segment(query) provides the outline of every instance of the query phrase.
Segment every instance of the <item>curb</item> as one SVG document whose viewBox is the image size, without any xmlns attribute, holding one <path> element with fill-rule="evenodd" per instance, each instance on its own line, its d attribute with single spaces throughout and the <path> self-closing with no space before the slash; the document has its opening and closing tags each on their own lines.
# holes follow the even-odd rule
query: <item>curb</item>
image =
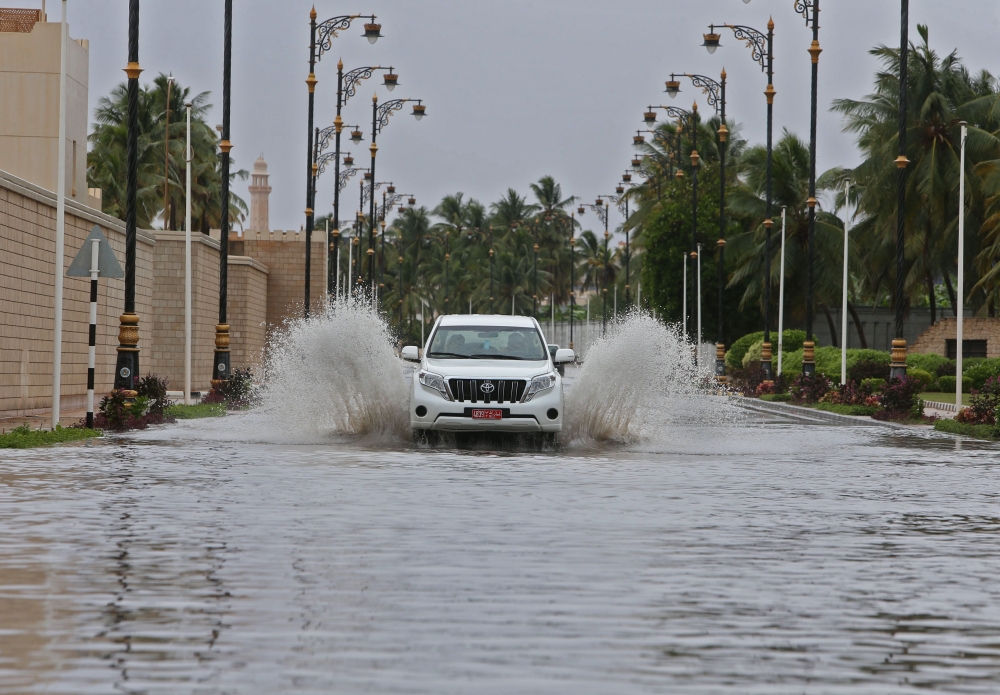
<svg viewBox="0 0 1000 695">
<path fill-rule="evenodd" d="M 743 407 L 761 412 L 784 415 L 816 423 L 830 423 L 843 425 L 864 426 L 880 426 L 895 429 L 905 429 L 910 430 L 915 428 L 932 429 L 928 426 L 922 425 L 909 425 L 875 420 L 866 416 L 851 416 L 778 402 L 761 401 L 744 397 L 742 401 L 736 400 L 737 404 Z"/>
</svg>

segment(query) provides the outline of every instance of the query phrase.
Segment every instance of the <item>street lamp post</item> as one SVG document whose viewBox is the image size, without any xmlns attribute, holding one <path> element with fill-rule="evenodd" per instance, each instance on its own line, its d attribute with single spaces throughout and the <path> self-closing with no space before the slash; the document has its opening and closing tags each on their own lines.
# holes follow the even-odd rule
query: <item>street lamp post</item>
<svg viewBox="0 0 1000 695">
<path fill-rule="evenodd" d="M 136 394 L 134 388 L 139 376 L 139 318 L 135 312 L 136 212 L 138 156 L 138 79 L 141 71 L 138 60 L 139 26 L 139 0 L 129 0 L 128 62 L 125 71 L 128 77 L 127 90 L 127 104 L 126 215 L 125 220 L 126 252 L 124 310 L 120 318 L 119 340 L 114 387 L 126 391 L 129 398 L 134 398 Z M 61 196 L 65 193 L 61 190 L 57 193 Z"/>
<path fill-rule="evenodd" d="M 714 107 L 720 119 L 720 125 L 717 132 L 720 164 L 720 187 L 718 257 L 717 271 L 718 279 L 718 314 L 715 373 L 717 381 L 724 384 L 727 380 L 725 366 L 724 312 L 725 266 L 724 254 L 726 245 L 725 236 L 726 156 L 726 145 L 728 137 L 728 129 L 726 123 L 726 92 L 727 72 L 723 69 L 718 81 L 703 75 L 684 73 L 685 76 L 691 79 L 694 86 L 701 88 L 707 96 L 709 105 Z M 666 82 L 666 93 L 673 98 L 680 90 L 676 76 L 672 74 L 670 80 Z"/>
<path fill-rule="evenodd" d="M 222 140 L 219 145 L 222 157 L 221 174 L 220 267 L 219 322 L 216 328 L 213 377 L 212 384 L 217 393 L 229 378 L 230 370 L 230 328 L 227 322 L 228 257 L 230 221 L 229 217 L 230 151 L 232 147 L 230 137 L 231 57 L 232 33 L 232 0 L 225 0 L 223 94 L 223 121 Z"/>
<path fill-rule="evenodd" d="M 907 345 L 904 335 L 905 265 L 904 245 L 905 241 L 905 217 L 907 166 L 909 162 L 906 156 L 907 142 L 908 51 L 908 10 L 909 0 L 901 0 L 901 28 L 900 51 L 898 155 L 896 160 L 897 172 L 897 225 L 896 248 L 895 327 L 895 337 L 892 343 L 890 370 L 890 377 L 904 378 L 906 374 Z M 958 373 L 957 382 L 961 383 L 962 375 Z M 962 350 L 961 345 L 957 345 L 957 350 Z"/>
<path fill-rule="evenodd" d="M 490 290 L 489 294 L 490 310 L 490 314 L 495 313 L 494 306 L 494 264 L 495 260 L 494 256 L 493 239 L 493 228 L 491 224 L 488 229 L 489 241 L 489 249 L 490 275 Z"/>
<path fill-rule="evenodd" d="M 575 290 L 575 212 L 571 210 L 571 225 L 569 242 L 570 250 L 570 328 L 570 334 L 569 349 L 574 349 Z"/>
<path fill-rule="evenodd" d="M 628 183 L 632 175 L 626 173 L 623 177 L 623 182 L 616 187 L 616 196 L 610 197 L 616 204 L 624 219 L 623 228 L 625 232 L 625 262 L 626 266 L 625 283 L 625 300 L 626 308 L 630 303 L 630 263 L 629 230 L 627 226 L 629 215 L 629 202 L 628 195 L 626 191 L 625 184 L 632 185 Z M 627 176 L 629 180 L 625 180 Z"/>
<path fill-rule="evenodd" d="M 379 104 L 377 94 L 372 97 L 372 140 L 369 148 L 371 155 L 370 171 L 372 188 L 369 198 L 370 211 L 369 222 L 369 258 L 367 283 L 370 287 L 374 279 L 374 255 L 373 251 L 376 220 L 375 219 L 375 172 L 376 154 L 378 149 L 376 141 L 378 133 L 387 125 L 392 112 L 402 109 L 404 103 L 413 102 L 412 115 L 419 121 L 426 113 L 426 108 L 419 99 L 395 99 Z"/>
<path fill-rule="evenodd" d="M 169 138 L 171 93 L 174 80 L 171 74 L 167 80 L 165 116 L 165 154 L 164 177 L 164 196 L 163 219 L 163 227 L 165 231 L 170 228 L 168 215 L 169 197 Z"/>
<path fill-rule="evenodd" d="M 773 19 L 769 19 L 766 34 L 748 26 L 728 24 L 722 25 L 732 30 L 736 39 L 745 41 L 752 52 L 752 57 L 767 75 L 767 85 L 764 93 L 767 103 L 766 199 L 765 228 L 764 309 L 764 340 L 762 348 L 761 366 L 765 374 L 765 383 L 769 384 L 773 383 L 772 361 L 772 348 L 770 340 L 770 296 L 772 207 L 773 113 L 773 101 L 776 93 L 773 86 L 773 44 L 774 26 Z M 715 33 L 716 25 L 712 24 L 709 33 L 703 35 L 704 45 L 710 53 L 714 53 L 720 45 L 720 35 Z M 804 360 L 815 360 L 812 348 L 804 351 Z"/>
</svg>

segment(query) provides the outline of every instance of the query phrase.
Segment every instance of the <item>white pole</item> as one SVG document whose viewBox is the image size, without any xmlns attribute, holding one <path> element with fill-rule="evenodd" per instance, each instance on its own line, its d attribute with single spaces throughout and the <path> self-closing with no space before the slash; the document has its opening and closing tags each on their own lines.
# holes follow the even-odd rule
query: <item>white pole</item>
<svg viewBox="0 0 1000 695">
<path fill-rule="evenodd" d="M 614 290 L 613 311 L 613 315 L 616 320 L 617 316 L 617 285 L 615 285 Z"/>
<path fill-rule="evenodd" d="M 100 240 L 93 239 L 92 247 L 90 275 L 91 276 L 88 355 L 87 409 L 86 424 L 89 429 L 93 427 L 96 354 L 97 293 L 97 289 L 99 273 L 99 256 Z"/>
<path fill-rule="evenodd" d="M 641 282 L 637 282 L 637 300 L 636 304 L 637 308 L 641 308 Z"/>
<path fill-rule="evenodd" d="M 843 273 L 842 284 L 841 331 L 842 346 L 841 367 L 841 384 L 846 384 L 847 376 L 847 345 L 848 341 L 847 326 L 848 278 L 849 224 L 849 216 L 847 209 L 849 204 L 850 186 L 849 178 L 845 183 L 845 206 L 844 229 Z"/>
<path fill-rule="evenodd" d="M 702 341 L 702 299 L 701 276 L 701 261 L 702 243 L 697 244 L 698 257 L 697 262 L 697 289 L 698 293 L 697 316 L 697 328 L 696 345 L 699 349 Z"/>
<path fill-rule="evenodd" d="M 349 294 L 351 294 L 351 288 L 353 284 L 353 239 L 348 237 L 349 256 L 347 274 L 348 281 L 345 285 L 345 302 L 347 299 Z M 423 308 L 421 314 L 423 317 Z"/>
<path fill-rule="evenodd" d="M 687 342 L 687 260 L 687 254 L 682 252 L 684 262 L 683 266 L 682 301 L 682 330 L 684 341 Z"/>
<path fill-rule="evenodd" d="M 57 181 L 56 188 L 56 224 L 54 274 L 54 327 L 52 417 L 51 425 L 53 429 L 59 424 L 61 399 L 61 359 L 64 257 L 65 216 L 66 158 L 66 99 L 67 77 L 67 0 L 63 0 L 62 5 L 60 63 Z"/>
<path fill-rule="evenodd" d="M 964 327 L 963 323 L 964 315 L 964 259 L 965 199 L 964 195 L 965 187 L 965 145 L 967 133 L 967 124 L 963 121 L 961 125 L 960 190 L 958 232 L 957 281 L 957 295 L 958 309 L 956 319 L 956 409 L 959 413 L 962 408 L 963 351 Z"/>
<path fill-rule="evenodd" d="M 782 223 L 779 278 L 779 299 L 778 322 L 778 359 L 777 374 L 782 374 L 783 347 L 784 289 L 785 265 L 786 214 L 786 206 L 782 206 Z"/>
<path fill-rule="evenodd" d="M 550 322 L 550 339 L 553 339 L 554 335 L 554 298 L 552 294 L 550 294 L 550 307 L 551 311 Z"/>
<path fill-rule="evenodd" d="M 336 300 L 339 300 L 340 268 L 340 249 L 341 245 L 339 242 L 339 234 L 336 252 L 336 257 L 335 261 L 336 263 L 334 277 L 335 275 L 335 291 L 334 295 Z"/>
<path fill-rule="evenodd" d="M 192 163 L 193 154 L 191 147 L 191 103 L 185 104 L 186 112 L 187 141 L 186 154 L 185 229 L 185 284 L 184 288 L 185 304 L 185 343 L 184 366 L 184 403 L 189 406 L 192 402 L 191 393 L 192 317 L 192 272 L 191 268 L 192 242 L 191 224 L 192 208 Z"/>
</svg>

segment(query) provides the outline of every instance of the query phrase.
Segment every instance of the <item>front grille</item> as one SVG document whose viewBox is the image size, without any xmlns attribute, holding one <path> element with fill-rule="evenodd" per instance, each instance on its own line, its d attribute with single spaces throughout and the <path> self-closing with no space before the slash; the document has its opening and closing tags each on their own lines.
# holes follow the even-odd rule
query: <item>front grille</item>
<svg viewBox="0 0 1000 695">
<path fill-rule="evenodd" d="M 452 378 L 448 380 L 451 393 L 455 401 L 460 402 L 483 403 L 494 403 L 519 402 L 525 391 L 526 381 L 521 379 L 466 379 Z M 492 390 L 488 387 L 484 390 L 483 385 L 492 385 Z"/>
</svg>

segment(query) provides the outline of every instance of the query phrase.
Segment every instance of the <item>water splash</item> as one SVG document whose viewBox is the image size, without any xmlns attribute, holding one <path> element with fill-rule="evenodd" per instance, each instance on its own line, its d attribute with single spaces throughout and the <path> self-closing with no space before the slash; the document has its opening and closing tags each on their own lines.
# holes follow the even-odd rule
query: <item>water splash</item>
<svg viewBox="0 0 1000 695">
<path fill-rule="evenodd" d="M 394 339 L 388 326 L 379 315 L 363 305 L 341 303 L 319 316 L 290 322 L 272 337 L 268 347 L 261 414 L 292 433 L 308 437 L 336 435 L 368 435 L 393 439 L 410 437 L 407 410 L 409 395 L 401 364 L 392 347 Z"/>
<path fill-rule="evenodd" d="M 566 397 L 566 422 L 562 437 L 563 443 L 588 444 L 612 443 L 633 444 L 645 441 L 660 441 L 681 435 L 678 428 L 697 423 L 713 422 L 731 424 L 739 417 L 738 410 L 730 405 L 727 398 L 709 395 L 712 371 L 707 365 L 696 366 L 690 344 L 684 340 L 677 326 L 665 325 L 646 313 L 632 313 L 608 327 L 608 334 L 590 348 L 582 367 Z"/>
</svg>

